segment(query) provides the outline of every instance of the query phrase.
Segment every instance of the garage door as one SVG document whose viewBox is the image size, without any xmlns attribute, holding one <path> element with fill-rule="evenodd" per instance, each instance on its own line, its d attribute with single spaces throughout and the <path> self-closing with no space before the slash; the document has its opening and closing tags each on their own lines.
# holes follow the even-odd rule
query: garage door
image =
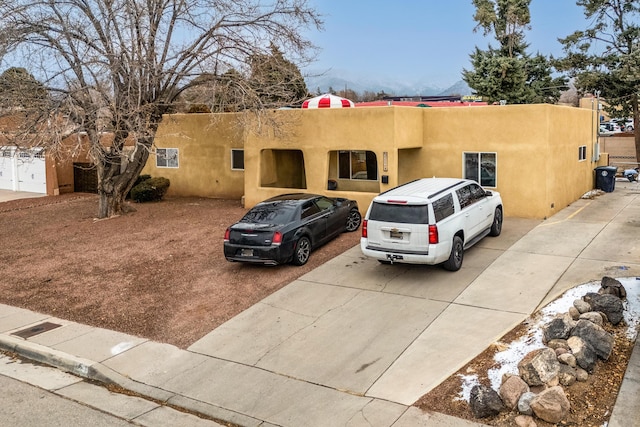
<svg viewBox="0 0 640 427">
<path fill-rule="evenodd" d="M 46 193 L 46 172 L 45 157 L 43 152 L 39 150 L 18 151 L 16 165 L 17 163 L 17 173 L 18 181 L 17 190 L 20 191 L 40 193 Z"/>
<path fill-rule="evenodd" d="M 9 190 L 15 190 L 14 185 L 15 180 L 14 177 L 15 171 L 13 153 L 13 149 L 8 147 L 0 147 L 0 189 Z"/>
<path fill-rule="evenodd" d="M 46 168 L 44 152 L 40 149 L 20 150 L 10 146 L 0 147 L 0 189 L 40 193 L 46 194 Z"/>
</svg>

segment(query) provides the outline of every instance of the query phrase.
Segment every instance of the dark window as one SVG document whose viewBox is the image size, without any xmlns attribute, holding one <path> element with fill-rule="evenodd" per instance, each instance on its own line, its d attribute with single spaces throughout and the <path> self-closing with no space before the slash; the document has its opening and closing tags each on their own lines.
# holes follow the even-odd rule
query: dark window
<svg viewBox="0 0 640 427">
<path fill-rule="evenodd" d="M 321 211 L 324 211 L 333 207 L 334 205 L 332 200 L 326 197 L 322 197 L 318 199 L 316 199 L 316 203 Z"/>
<path fill-rule="evenodd" d="M 486 193 L 483 188 L 476 184 L 472 184 L 468 187 L 470 187 L 471 195 L 473 201 L 477 201 L 486 197 Z"/>
<path fill-rule="evenodd" d="M 302 207 L 302 209 L 301 218 L 304 219 L 313 215 L 319 212 L 320 212 L 320 208 L 312 201 L 308 202 L 306 202 Z"/>
<path fill-rule="evenodd" d="M 429 224 L 428 211 L 428 205 L 403 205 L 378 203 L 374 202 L 368 219 L 372 220 L 386 222 L 391 222 L 417 224 Z"/>
<path fill-rule="evenodd" d="M 579 161 L 587 160 L 586 159 L 586 146 L 580 146 L 579 149 Z"/>
<path fill-rule="evenodd" d="M 460 205 L 462 209 L 470 205 L 474 202 L 471 192 L 470 186 L 467 185 L 455 191 L 458 197 Z"/>
<path fill-rule="evenodd" d="M 463 165 L 464 169 L 463 174 L 466 179 L 470 179 L 478 182 L 481 186 L 490 187 L 496 187 L 496 170 L 497 154 L 493 153 L 479 152 L 481 153 L 466 152 L 464 155 L 464 161 Z"/>
<path fill-rule="evenodd" d="M 244 170 L 244 150 L 242 149 L 232 149 L 231 152 L 231 169 L 234 170 Z"/>
<path fill-rule="evenodd" d="M 352 151 L 347 151 L 343 150 L 338 152 L 338 177 L 341 179 L 364 180 L 378 180 L 377 165 L 377 158 L 375 153 L 371 151 L 356 150 Z"/>
<path fill-rule="evenodd" d="M 278 204 L 265 204 L 256 206 L 246 213 L 241 222 L 277 224 L 285 224 L 292 221 L 297 208 L 294 204 L 282 203 Z"/>
<path fill-rule="evenodd" d="M 435 221 L 438 222 L 443 219 L 453 214 L 455 210 L 454 205 L 453 198 L 451 194 L 447 194 L 447 195 L 437 200 L 432 203 L 435 217 Z"/>
</svg>

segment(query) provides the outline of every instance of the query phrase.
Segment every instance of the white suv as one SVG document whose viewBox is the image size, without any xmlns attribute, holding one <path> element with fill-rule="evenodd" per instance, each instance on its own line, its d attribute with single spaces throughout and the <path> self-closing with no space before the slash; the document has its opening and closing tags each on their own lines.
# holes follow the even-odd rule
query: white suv
<svg viewBox="0 0 640 427">
<path fill-rule="evenodd" d="M 454 178 L 425 178 L 413 181 L 382 193 L 374 198 L 367 211 L 362 227 L 361 249 L 364 255 L 377 259 L 382 263 L 441 264 L 447 270 L 456 271 L 461 268 L 464 251 L 486 235 L 497 236 L 501 233 L 503 214 L 502 200 L 498 192 L 484 190 L 476 181 Z"/>
</svg>

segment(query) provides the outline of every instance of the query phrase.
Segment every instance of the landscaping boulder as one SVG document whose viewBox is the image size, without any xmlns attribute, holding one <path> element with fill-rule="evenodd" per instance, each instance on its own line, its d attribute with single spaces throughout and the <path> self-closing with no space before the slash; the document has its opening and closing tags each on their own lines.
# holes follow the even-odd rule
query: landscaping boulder
<svg viewBox="0 0 640 427">
<path fill-rule="evenodd" d="M 596 355 L 603 360 L 608 360 L 609 357 L 613 349 L 614 342 L 614 338 L 612 335 L 596 324 L 587 320 L 579 320 L 577 323 L 575 328 L 571 331 L 571 335 L 579 337 L 591 345 L 595 351 Z"/>
<path fill-rule="evenodd" d="M 559 339 L 565 340 L 569 337 L 572 329 L 575 325 L 575 322 L 567 312 L 566 314 L 557 316 L 549 322 L 542 327 L 543 336 L 544 342 L 548 343 L 549 341 Z"/>
<path fill-rule="evenodd" d="M 591 345 L 580 337 L 576 336 L 572 336 L 567 341 L 575 358 L 578 365 L 588 372 L 592 372 L 597 360 L 597 354 Z"/>
<path fill-rule="evenodd" d="M 503 381 L 499 389 L 499 394 L 505 406 L 510 410 L 515 409 L 522 394 L 530 391 L 529 387 L 526 382 L 516 375 L 513 375 Z"/>
<path fill-rule="evenodd" d="M 593 310 L 590 304 L 586 301 L 582 299 L 576 299 L 573 303 L 573 305 L 578 311 L 581 315 L 582 314 Z"/>
<path fill-rule="evenodd" d="M 535 393 L 529 391 L 523 394 L 520 398 L 517 406 L 518 410 L 521 414 L 528 415 L 532 415 L 533 413 L 530 404 L 532 400 L 536 397 Z"/>
<path fill-rule="evenodd" d="M 490 387 L 482 385 L 475 385 L 470 392 L 470 407 L 475 418 L 484 418 L 497 415 L 504 409 L 504 405 L 497 392 Z"/>
<path fill-rule="evenodd" d="M 626 298 L 627 294 L 625 289 L 621 282 L 616 279 L 610 277 L 604 276 L 601 281 L 601 287 L 598 291 L 599 294 L 610 294 L 622 299 Z"/>
<path fill-rule="evenodd" d="M 563 388 L 559 386 L 555 386 L 547 389 L 538 394 L 531 402 L 531 407 L 535 415 L 539 418 L 550 423 L 559 423 L 568 416 L 570 408 L 570 403 L 564 392 Z"/>
<path fill-rule="evenodd" d="M 591 305 L 592 311 L 603 312 L 607 317 L 608 321 L 614 325 L 617 325 L 623 318 L 623 304 L 621 299 L 615 295 L 607 294 L 587 293 L 583 299 Z"/>
<path fill-rule="evenodd" d="M 555 351 L 547 347 L 531 351 L 518 363 L 518 368 L 520 376 L 525 382 L 531 386 L 536 386 L 546 384 L 557 376 L 559 369 L 559 363 L 556 356 Z"/>
</svg>

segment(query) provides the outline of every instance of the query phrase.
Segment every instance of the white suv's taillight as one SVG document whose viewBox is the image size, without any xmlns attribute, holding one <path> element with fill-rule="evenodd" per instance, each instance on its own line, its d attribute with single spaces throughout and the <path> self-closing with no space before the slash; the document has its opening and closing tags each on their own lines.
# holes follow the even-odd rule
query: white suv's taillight
<svg viewBox="0 0 640 427">
<path fill-rule="evenodd" d="M 363 238 L 367 238 L 368 237 L 368 233 L 367 226 L 368 220 L 364 219 L 362 222 L 362 236 Z"/>
<path fill-rule="evenodd" d="M 439 239 L 437 225 L 429 225 L 429 244 L 435 244 L 439 243 Z"/>
</svg>

